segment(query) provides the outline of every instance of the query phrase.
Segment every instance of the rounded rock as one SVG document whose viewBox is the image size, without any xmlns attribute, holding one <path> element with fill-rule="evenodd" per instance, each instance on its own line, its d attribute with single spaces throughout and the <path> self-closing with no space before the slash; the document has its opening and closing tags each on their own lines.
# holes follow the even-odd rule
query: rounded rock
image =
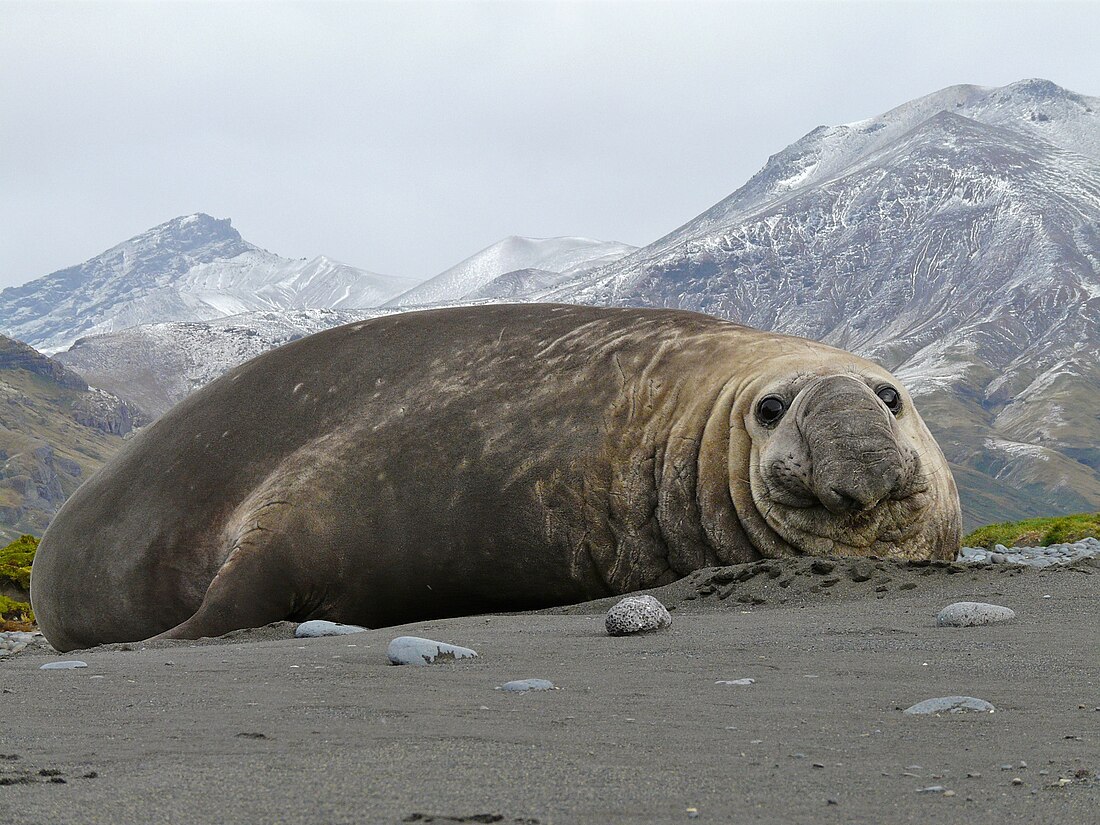
<svg viewBox="0 0 1100 825">
<path fill-rule="evenodd" d="M 341 624 L 323 620 L 311 620 L 298 625 L 295 631 L 296 638 L 313 638 L 331 636 L 349 635 L 357 633 L 366 632 L 367 628 L 355 625 Z"/>
<path fill-rule="evenodd" d="M 992 704 L 984 700 L 973 697 L 963 696 L 950 696 L 929 699 L 919 702 L 905 709 L 904 713 L 912 715 L 924 715 L 944 713 L 983 712 L 993 713 L 995 709 Z"/>
<path fill-rule="evenodd" d="M 654 597 L 648 595 L 626 597 L 609 610 L 605 619 L 605 626 L 608 634 L 612 636 L 621 636 L 647 632 L 669 627 L 672 621 L 669 611 Z"/>
<path fill-rule="evenodd" d="M 387 657 L 393 665 L 427 665 L 447 661 L 478 658 L 478 654 L 474 650 L 428 639 L 410 636 L 403 636 L 392 639 L 387 649 Z"/>
<path fill-rule="evenodd" d="M 937 624 L 942 627 L 965 627 L 986 625 L 1013 620 L 1017 614 L 1009 608 L 993 604 L 977 602 L 956 602 L 942 609 L 937 616 Z"/>
<path fill-rule="evenodd" d="M 535 678 L 531 679 L 516 680 L 510 681 L 498 687 L 497 690 L 509 692 L 543 691 L 555 689 L 555 685 L 548 680 Z"/>
<path fill-rule="evenodd" d="M 40 666 L 40 670 L 64 670 L 69 669 L 84 668 L 88 667 L 87 663 L 79 660 L 65 660 L 61 661 L 48 662 Z"/>
</svg>

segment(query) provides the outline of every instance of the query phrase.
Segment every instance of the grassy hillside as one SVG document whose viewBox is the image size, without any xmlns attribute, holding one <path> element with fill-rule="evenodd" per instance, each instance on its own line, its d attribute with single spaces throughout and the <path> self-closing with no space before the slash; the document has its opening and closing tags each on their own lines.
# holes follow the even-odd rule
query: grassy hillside
<svg viewBox="0 0 1100 825">
<path fill-rule="evenodd" d="M 1100 537 L 1100 513 L 1086 513 L 1064 516 L 1029 519 L 1017 522 L 988 525 L 973 532 L 964 539 L 964 546 L 992 548 L 998 543 L 1007 547 L 1020 546 L 1047 546 L 1054 544 L 1071 543 L 1087 537 Z"/>
</svg>

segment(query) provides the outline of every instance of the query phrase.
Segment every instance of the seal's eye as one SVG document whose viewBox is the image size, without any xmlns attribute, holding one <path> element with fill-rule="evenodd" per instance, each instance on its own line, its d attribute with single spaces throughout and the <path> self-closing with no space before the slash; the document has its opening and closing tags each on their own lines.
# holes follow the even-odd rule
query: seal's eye
<svg viewBox="0 0 1100 825">
<path fill-rule="evenodd" d="M 787 407 L 785 402 L 777 396 L 773 395 L 768 395 L 759 402 L 757 409 L 757 414 L 759 419 L 764 425 L 769 426 L 773 425 L 779 421 L 786 411 Z"/>
<path fill-rule="evenodd" d="M 877 395 L 895 416 L 900 412 L 902 404 L 900 395 L 895 388 L 885 384 L 876 391 Z"/>
</svg>

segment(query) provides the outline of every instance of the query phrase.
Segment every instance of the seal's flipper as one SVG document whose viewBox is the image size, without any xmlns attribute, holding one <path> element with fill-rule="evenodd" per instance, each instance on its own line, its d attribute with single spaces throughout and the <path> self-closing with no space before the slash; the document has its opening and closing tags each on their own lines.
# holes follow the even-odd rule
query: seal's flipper
<svg viewBox="0 0 1100 825">
<path fill-rule="evenodd" d="M 281 555 L 264 546 L 247 545 L 237 547 L 230 555 L 211 583 L 200 607 L 189 619 L 151 639 L 194 639 L 224 635 L 230 631 L 263 626 L 270 623 L 290 618 L 301 603 L 295 592 L 295 582 L 291 572 L 278 562 Z"/>
</svg>

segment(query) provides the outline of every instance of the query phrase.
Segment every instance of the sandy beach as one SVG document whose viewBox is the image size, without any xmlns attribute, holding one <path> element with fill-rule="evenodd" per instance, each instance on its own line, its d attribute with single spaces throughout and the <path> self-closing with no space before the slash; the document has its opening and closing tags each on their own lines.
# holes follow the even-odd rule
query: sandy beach
<svg viewBox="0 0 1100 825">
<path fill-rule="evenodd" d="M 4 723 L 0 738 L 0 820 L 15 825 L 50 823 L 388 823 L 392 822 L 631 823 L 700 821 L 750 823 L 1089 823 L 1100 809 L 1100 637 L 1096 614 L 1100 565 L 1094 559 L 1046 569 L 840 562 L 830 571 L 803 559 L 757 566 L 704 571 L 652 593 L 673 611 L 673 627 L 656 633 L 612 639 L 603 630 L 604 613 L 614 599 L 535 613 L 458 618 L 320 639 L 295 639 L 289 623 L 197 643 L 119 644 L 62 656 L 30 649 L 0 663 Z M 473 647 L 480 659 L 424 667 L 394 667 L 384 656 L 389 640 L 405 633 Z M 1015 621 L 970 629 L 937 627 L 937 610 L 960 600 L 986 601 L 1015 609 Z M 990 701 L 997 712 L 914 717 L 902 711 L 919 700 L 963 694 Z M 513 694 L 495 688 L 521 677 L 551 679 L 556 690 Z M 85 669 L 40 671 L 41 664 L 62 659 L 83 659 Z"/>
</svg>

